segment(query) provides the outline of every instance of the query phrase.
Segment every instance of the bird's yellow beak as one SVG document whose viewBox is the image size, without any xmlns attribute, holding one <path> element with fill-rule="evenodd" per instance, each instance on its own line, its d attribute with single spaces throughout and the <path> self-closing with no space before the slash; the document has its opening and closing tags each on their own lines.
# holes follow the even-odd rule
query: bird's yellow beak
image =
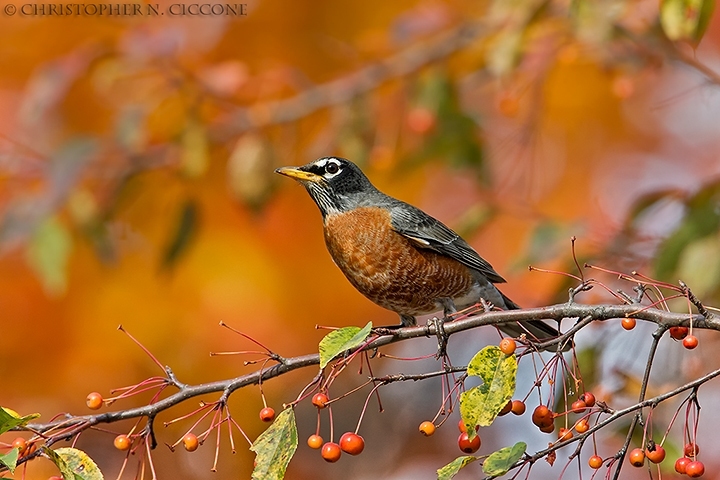
<svg viewBox="0 0 720 480">
<path fill-rule="evenodd" d="M 300 182 L 320 182 L 323 178 L 322 176 L 306 171 L 293 167 L 282 167 L 275 170 L 275 174 L 276 173 L 292 178 Z"/>
</svg>

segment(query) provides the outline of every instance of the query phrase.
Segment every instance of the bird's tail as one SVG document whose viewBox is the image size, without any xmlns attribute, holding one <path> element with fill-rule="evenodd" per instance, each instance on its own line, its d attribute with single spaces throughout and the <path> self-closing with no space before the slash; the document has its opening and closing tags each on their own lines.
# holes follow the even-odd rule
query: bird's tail
<svg viewBox="0 0 720 480">
<path fill-rule="evenodd" d="M 504 324 L 499 327 L 502 331 L 514 337 L 518 337 L 524 333 L 528 339 L 535 341 L 545 341 L 559 336 L 560 332 L 555 328 L 541 320 L 530 320 Z M 505 308 L 509 310 L 520 309 L 522 308 L 501 292 L 499 292 L 503 299 L 505 304 Z M 543 350 L 548 351 L 557 351 L 557 345 L 553 345 Z M 564 347 L 562 351 L 567 351 L 572 347 L 569 341 Z"/>
</svg>

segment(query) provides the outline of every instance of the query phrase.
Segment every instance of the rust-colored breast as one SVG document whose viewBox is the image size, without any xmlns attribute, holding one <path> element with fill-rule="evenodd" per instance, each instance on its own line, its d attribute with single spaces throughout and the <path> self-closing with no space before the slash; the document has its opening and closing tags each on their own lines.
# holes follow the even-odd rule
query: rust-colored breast
<svg viewBox="0 0 720 480">
<path fill-rule="evenodd" d="M 401 314 L 416 315 L 434 312 L 439 309 L 438 299 L 464 296 L 469 291 L 475 282 L 468 268 L 452 259 L 429 250 L 418 248 L 409 240 L 393 230 L 389 211 L 376 207 L 363 207 L 344 213 L 331 215 L 325 218 L 325 241 L 332 258 L 348 279 L 360 292 L 376 304 Z"/>
</svg>

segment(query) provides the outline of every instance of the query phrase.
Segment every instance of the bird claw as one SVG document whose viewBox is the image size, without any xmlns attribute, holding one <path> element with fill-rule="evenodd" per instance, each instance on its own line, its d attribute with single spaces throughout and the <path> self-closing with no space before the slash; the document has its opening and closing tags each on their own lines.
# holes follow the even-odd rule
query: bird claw
<svg viewBox="0 0 720 480">
<path fill-rule="evenodd" d="M 435 332 L 438 339 L 438 350 L 436 354 L 436 358 L 439 359 L 445 357 L 446 355 L 448 339 L 449 338 L 444 328 L 444 324 L 446 320 L 446 316 L 441 319 L 437 317 L 433 317 L 431 321 L 435 328 Z"/>
</svg>

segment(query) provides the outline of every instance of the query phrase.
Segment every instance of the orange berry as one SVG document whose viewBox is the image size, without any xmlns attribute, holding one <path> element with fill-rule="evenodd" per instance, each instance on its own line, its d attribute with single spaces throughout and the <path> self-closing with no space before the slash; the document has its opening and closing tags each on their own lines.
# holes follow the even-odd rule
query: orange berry
<svg viewBox="0 0 720 480">
<path fill-rule="evenodd" d="M 309 436 L 307 442 L 308 446 L 313 449 L 318 449 L 322 447 L 323 445 L 323 440 L 321 436 L 316 434 Z"/>
<path fill-rule="evenodd" d="M 675 465 L 675 471 L 680 474 L 685 474 L 687 465 L 693 461 L 689 458 L 685 457 L 681 457 L 676 460 Z"/>
<path fill-rule="evenodd" d="M 687 335 L 682 341 L 683 346 L 687 349 L 690 350 L 695 349 L 698 345 L 698 340 L 696 336 L 692 335 Z"/>
<path fill-rule="evenodd" d="M 504 116 L 509 118 L 513 118 L 517 116 L 519 112 L 520 108 L 520 104 L 519 99 L 517 95 L 507 92 L 503 92 L 500 96 L 497 101 L 497 108 L 500 113 Z"/>
<path fill-rule="evenodd" d="M 131 448 L 132 442 L 130 438 L 126 434 L 122 434 L 117 436 L 114 440 L 114 444 L 115 448 L 122 451 L 126 451 Z"/>
<path fill-rule="evenodd" d="M 28 445 L 26 440 L 22 437 L 17 437 L 12 443 L 12 447 L 18 449 L 18 455 L 22 457 L 25 453 L 27 449 Z"/>
<path fill-rule="evenodd" d="M 648 448 L 646 449 L 645 454 L 649 461 L 656 464 L 661 463 L 665 459 L 666 453 L 665 449 L 660 445 L 654 444 L 652 450 Z"/>
<path fill-rule="evenodd" d="M 630 452 L 629 457 L 629 463 L 635 467 L 643 467 L 645 460 L 645 455 L 644 451 L 640 448 L 635 448 Z"/>
<path fill-rule="evenodd" d="M 669 329 L 670 335 L 673 339 L 678 340 L 682 340 L 687 336 L 689 331 L 688 327 L 678 326 L 676 327 L 672 327 Z"/>
<path fill-rule="evenodd" d="M 590 428 L 587 419 L 581 419 L 575 426 L 575 430 L 579 433 L 581 434 L 586 432 Z"/>
<path fill-rule="evenodd" d="M 435 425 L 431 422 L 429 421 L 425 421 L 420 424 L 419 429 L 419 430 L 422 434 L 426 436 L 430 436 L 434 434 L 436 429 Z"/>
<path fill-rule="evenodd" d="M 353 455 L 357 455 L 361 453 L 364 449 L 364 439 L 360 436 L 352 432 L 347 432 L 341 436 L 340 442 L 339 442 L 341 450 L 346 453 Z"/>
<path fill-rule="evenodd" d="M 97 392 L 93 392 L 87 395 L 86 402 L 87 406 L 92 410 L 97 410 L 101 408 L 103 404 L 103 398 L 101 394 Z"/>
<path fill-rule="evenodd" d="M 498 416 L 503 416 L 511 412 L 512 406 L 512 401 L 509 400 L 503 407 L 498 414 Z"/>
<path fill-rule="evenodd" d="M 266 407 L 261 410 L 259 414 L 260 418 L 263 422 L 271 422 L 274 420 L 275 416 L 275 412 L 273 408 L 269 407 Z"/>
<path fill-rule="evenodd" d="M 199 445 L 199 441 L 197 436 L 191 432 L 189 432 L 183 437 L 182 441 L 184 448 L 189 452 L 196 451 Z"/>
<path fill-rule="evenodd" d="M 584 392 L 579 398 L 579 400 L 583 401 L 586 405 L 587 407 L 591 408 L 595 405 L 596 401 L 595 395 L 590 392 Z"/>
<path fill-rule="evenodd" d="M 700 477 L 704 474 L 705 470 L 704 464 L 699 461 L 692 461 L 687 464 L 685 473 L 691 478 L 696 478 Z"/>
<path fill-rule="evenodd" d="M 571 404 L 571 410 L 575 413 L 582 413 L 587 407 L 586 403 L 581 400 L 577 400 Z"/>
<path fill-rule="evenodd" d="M 540 406 L 536 407 L 532 415 L 532 422 L 540 428 L 547 427 L 554 424 L 553 412 L 543 405 L 538 405 Z"/>
<path fill-rule="evenodd" d="M 564 427 L 560 428 L 558 433 L 558 437 L 560 441 L 570 440 L 573 436 L 573 435 L 572 431 Z"/>
<path fill-rule="evenodd" d="M 544 433 L 548 433 L 549 434 L 554 432 L 555 428 L 554 422 L 550 424 L 542 427 L 539 427 L 540 431 Z"/>
<path fill-rule="evenodd" d="M 698 445 L 692 442 L 689 443 L 685 445 L 683 450 L 686 457 L 693 457 L 698 455 L 700 450 Z"/>
<path fill-rule="evenodd" d="M 634 329 L 636 325 L 636 320 L 633 318 L 623 318 L 621 322 L 623 328 L 628 331 Z"/>
<path fill-rule="evenodd" d="M 340 459 L 342 451 L 340 447 L 337 443 L 329 442 L 324 444 L 322 448 L 321 453 L 322 458 L 331 463 L 337 462 Z"/>
<path fill-rule="evenodd" d="M 588 465 L 593 469 L 600 469 L 603 463 L 603 459 L 600 456 L 596 455 L 594 455 L 590 457 L 588 461 Z"/>
<path fill-rule="evenodd" d="M 512 355 L 515 351 L 517 346 L 515 341 L 511 338 L 506 337 L 501 340 L 499 344 L 500 350 L 506 355 Z"/>
<path fill-rule="evenodd" d="M 524 414 L 526 410 L 526 406 L 524 402 L 520 400 L 513 400 L 512 403 L 512 407 L 511 409 L 512 413 L 519 416 Z"/>
<path fill-rule="evenodd" d="M 326 407 L 326 405 L 329 401 L 329 397 L 324 393 L 318 393 L 313 396 L 312 400 L 312 404 L 316 406 L 317 408 L 322 409 Z"/>
</svg>

